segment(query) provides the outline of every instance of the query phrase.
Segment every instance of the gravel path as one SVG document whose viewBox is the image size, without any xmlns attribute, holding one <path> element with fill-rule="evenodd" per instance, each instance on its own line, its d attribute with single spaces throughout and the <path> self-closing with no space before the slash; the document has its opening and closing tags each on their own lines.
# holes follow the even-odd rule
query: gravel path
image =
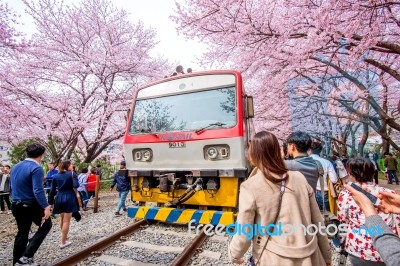
<svg viewBox="0 0 400 266">
<path fill-rule="evenodd" d="M 118 201 L 118 197 L 116 193 L 103 192 L 100 194 L 99 207 L 99 213 L 93 214 L 93 202 L 89 203 L 89 210 L 85 212 L 81 211 L 82 219 L 80 222 L 72 221 L 68 240 L 74 243 L 70 246 L 62 250 L 59 248 L 60 236 L 59 217 L 53 218 L 53 227 L 38 251 L 35 256 L 35 262 L 44 265 L 49 265 L 61 258 L 69 255 L 79 250 L 96 242 L 101 238 L 109 235 L 119 229 L 135 222 L 125 215 L 118 217 L 114 217 L 114 209 Z M 184 236 L 183 234 L 187 233 L 187 227 L 183 226 L 160 224 L 153 224 L 145 230 L 142 230 L 130 236 L 127 240 L 156 245 L 160 245 L 176 247 L 183 247 L 189 243 L 191 239 L 190 235 Z M 153 263 L 159 265 L 167 265 L 176 257 L 179 252 L 157 252 L 140 247 L 131 247 L 124 245 L 121 241 L 106 251 L 102 254 L 148 263 Z M 230 238 L 220 239 L 211 238 L 207 240 L 192 260 L 190 265 L 234 265 L 229 262 L 228 258 L 227 249 Z M 12 215 L 0 214 L 0 265 L 5 266 L 12 265 L 12 251 L 13 243 L 16 232 L 16 226 L 15 221 Z M 112 263 L 99 262 L 94 256 L 80 264 L 83 265 L 117 265 Z M 222 253 L 218 260 L 198 255 L 205 250 Z M 178 232 L 181 236 L 159 233 L 163 231 L 167 231 Z M 249 265 L 247 262 L 250 255 L 251 247 L 244 257 L 246 262 L 242 265 Z M 336 265 L 339 257 L 335 252 L 332 265 Z M 36 226 L 32 226 L 32 230 L 36 232 Z"/>
<path fill-rule="evenodd" d="M 93 202 L 89 202 L 89 211 L 81 211 L 82 218 L 80 222 L 76 222 L 73 218 L 71 224 L 68 239 L 74 243 L 65 249 L 59 249 L 60 240 L 61 236 L 59 222 L 60 218 L 57 217 L 52 220 L 53 226 L 51 230 L 35 255 L 35 262 L 41 265 L 49 265 L 61 258 L 71 254 L 97 241 L 101 238 L 109 235 L 113 232 L 134 222 L 125 215 L 114 217 L 115 208 L 118 201 L 117 193 L 101 192 L 99 202 L 99 213 L 93 214 Z M 12 265 L 12 249 L 14 240 L 17 230 L 15 220 L 12 215 L 0 214 L 0 265 Z M 34 224 L 31 231 L 35 232 L 37 228 Z"/>
</svg>

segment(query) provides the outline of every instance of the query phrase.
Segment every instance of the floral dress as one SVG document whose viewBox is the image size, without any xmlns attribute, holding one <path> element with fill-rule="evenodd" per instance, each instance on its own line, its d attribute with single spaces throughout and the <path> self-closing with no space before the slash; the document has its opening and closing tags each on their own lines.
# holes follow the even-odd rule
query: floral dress
<svg viewBox="0 0 400 266">
<path fill-rule="evenodd" d="M 348 224 L 348 235 L 341 237 L 341 243 L 344 244 L 345 250 L 350 254 L 364 260 L 382 262 L 383 261 L 380 255 L 376 250 L 373 245 L 371 234 L 378 233 L 374 231 L 368 232 L 365 229 L 365 215 L 352 197 L 352 193 L 345 189 L 340 192 L 337 202 L 338 206 L 338 219 L 342 222 L 340 223 Z M 400 226 L 400 216 L 395 214 L 386 214 L 380 211 L 377 215 L 381 216 L 385 223 L 397 234 L 396 224 Z M 376 195 L 381 191 L 396 193 L 392 190 L 378 186 L 372 182 L 367 182 L 363 183 L 359 182 L 354 182 L 360 186 L 367 186 L 371 194 Z"/>
</svg>

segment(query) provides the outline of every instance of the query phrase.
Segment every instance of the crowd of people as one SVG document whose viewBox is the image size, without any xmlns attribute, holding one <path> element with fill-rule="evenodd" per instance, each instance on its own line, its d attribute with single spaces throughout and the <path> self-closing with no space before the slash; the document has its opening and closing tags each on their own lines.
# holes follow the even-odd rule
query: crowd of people
<svg viewBox="0 0 400 266">
<path fill-rule="evenodd" d="M 254 136 L 248 149 L 247 156 L 254 168 L 248 179 L 241 184 L 239 198 L 239 210 L 237 222 L 250 233 L 249 225 L 259 224 L 265 228 L 272 228 L 279 223 L 282 227 L 281 232 L 267 231 L 255 234 L 250 241 L 245 234 L 235 234 L 228 248 L 228 253 L 232 262 L 240 264 L 244 262 L 243 257 L 252 243 L 253 247 L 250 265 L 331 265 L 331 250 L 326 231 L 312 225 L 316 226 L 326 223 L 326 210 L 337 211 L 339 221 L 347 226 L 347 231 L 341 235 L 341 247 L 349 257 L 352 265 L 400 265 L 400 253 L 393 252 L 387 244 L 400 242 L 398 228 L 400 224 L 400 197 L 392 190 L 380 187 L 375 180 L 377 169 L 376 162 L 368 158 L 356 157 L 344 160 L 333 157 L 331 161 L 320 157 L 323 145 L 320 140 L 311 138 L 306 132 L 295 132 L 290 134 L 281 149 L 277 138 L 271 132 L 261 131 Z M 333 185 L 350 181 L 381 199 L 381 205 L 376 209 L 367 197 L 347 185 L 338 192 Z M 392 178 L 388 177 L 388 183 L 397 182 L 397 163 L 391 154 L 385 154 L 385 164 Z M 367 226 L 378 226 L 382 227 L 381 234 L 372 235 L 361 229 Z M 298 226 L 291 232 L 285 225 L 302 225 L 307 231 Z M 336 192 L 336 195 L 328 195 L 329 191 Z M 329 199 L 336 196 L 335 202 Z"/>
<path fill-rule="evenodd" d="M 81 174 L 77 174 L 75 166 L 68 160 L 63 161 L 59 164 L 52 163 L 48 164 L 49 170 L 45 176 L 41 162 L 45 152 L 45 147 L 38 143 L 27 145 L 26 150 L 27 158 L 11 168 L 7 164 L 0 173 L 0 193 L 1 213 L 4 213 L 4 201 L 15 218 L 18 231 L 14 241 L 13 256 L 13 265 L 37 265 L 34 261 L 33 257 L 52 227 L 52 220 L 50 216 L 60 215 L 60 228 L 61 234 L 59 248 L 64 249 L 73 243 L 67 239 L 72 216 L 79 222 L 80 216 L 80 207 L 86 211 L 88 202 L 95 194 L 97 175 L 101 180 L 102 174 L 99 165 L 91 168 L 90 175 L 88 168 L 81 169 Z M 117 171 L 111 185 L 111 191 L 117 184 L 117 190 L 120 194 L 120 200 L 116 209 L 115 215 L 119 217 L 121 208 L 126 211 L 125 201 L 130 188 L 130 181 L 123 172 Z M 33 223 L 39 227 L 33 236 L 29 238 L 29 233 Z M 120 169 L 125 169 L 126 164 L 123 160 L 120 165 Z"/>
<path fill-rule="evenodd" d="M 378 168 L 375 159 L 358 157 L 345 160 L 336 156 L 330 160 L 320 157 L 323 143 L 303 132 L 293 132 L 281 147 L 276 136 L 269 132 L 263 131 L 256 134 L 252 140 L 247 153 L 248 160 L 254 168 L 248 179 L 241 184 L 239 196 L 239 210 L 237 222 L 241 224 L 259 224 L 266 226 L 276 223 L 307 226 L 324 224 L 326 220 L 322 214 L 329 211 L 337 213 L 337 218 L 348 226 L 348 233 L 341 236 L 341 246 L 348 254 L 353 265 L 400 265 L 400 253 L 395 253 L 400 247 L 393 248 L 387 244 L 400 242 L 398 237 L 400 222 L 400 196 L 393 191 L 379 186 L 376 177 Z M 34 255 L 52 227 L 51 215 L 60 215 L 60 248 L 65 248 L 73 243 L 68 240 L 71 218 L 82 209 L 87 211 L 87 202 L 95 195 L 97 177 L 102 175 L 100 167 L 84 168 L 78 174 L 74 165 L 68 160 L 58 164 L 50 163 L 46 176 L 40 163 L 46 150 L 41 144 L 35 143 L 27 146 L 26 150 L 27 158 L 13 167 L 5 166 L 0 176 L 1 212 L 5 211 L 4 201 L 15 218 L 18 230 L 14 243 L 13 258 L 13 265 L 36 265 L 33 260 Z M 304 234 L 302 230 L 283 235 L 268 234 L 256 235 L 249 241 L 245 235 L 235 234 L 229 246 L 229 256 L 233 263 L 243 263 L 243 256 L 252 243 L 253 247 L 252 265 L 331 265 L 331 249 L 327 235 L 319 232 Z M 126 174 L 126 164 L 123 160 L 111 183 L 110 192 L 116 185 L 120 199 L 113 215 L 118 216 L 127 209 L 125 202 L 131 188 L 129 179 Z M 377 207 L 363 194 L 346 185 L 339 191 L 333 186 L 349 180 L 353 182 L 367 191 L 381 199 L 381 205 Z M 385 155 L 384 164 L 387 168 L 388 184 L 399 183 L 396 172 L 398 167 L 396 159 L 389 153 Z M 366 225 L 381 226 L 383 234 L 371 235 L 362 228 Z M 39 228 L 32 237 L 28 239 L 32 222 Z"/>
</svg>

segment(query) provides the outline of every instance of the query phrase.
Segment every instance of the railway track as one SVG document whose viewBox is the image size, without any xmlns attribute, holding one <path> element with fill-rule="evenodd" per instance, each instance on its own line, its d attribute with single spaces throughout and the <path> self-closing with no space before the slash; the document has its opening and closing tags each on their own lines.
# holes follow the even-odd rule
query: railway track
<svg viewBox="0 0 400 266">
<path fill-rule="evenodd" d="M 81 265 L 86 265 L 85 260 L 94 255 L 98 261 L 108 264 L 119 265 L 141 265 L 145 266 L 152 265 L 165 265 L 164 262 L 149 263 L 136 261 L 131 261 L 121 258 L 105 255 L 107 249 L 112 247 L 116 242 L 122 239 L 125 240 L 140 229 L 147 224 L 147 220 L 139 220 L 139 221 L 114 233 L 110 236 L 106 237 L 94 244 L 57 261 L 51 265 L 58 266 L 62 266 L 75 265 L 81 263 Z M 174 233 L 177 237 L 192 237 L 191 241 L 183 248 L 175 247 L 163 248 L 161 247 L 157 252 L 162 252 L 173 253 L 172 257 L 176 257 L 167 265 L 178 266 L 183 266 L 188 265 L 199 249 L 201 247 L 208 237 L 203 230 L 196 236 L 187 234 L 188 235 L 183 236 L 183 233 Z M 157 246 L 146 243 L 138 243 L 134 241 L 126 241 L 121 243 L 122 245 L 126 245 L 132 248 L 147 248 L 157 250 Z M 142 231 L 149 233 L 154 231 L 151 226 Z M 167 233 L 169 232 L 160 232 L 167 234 L 162 237 L 173 237 Z M 176 256 L 174 253 L 180 253 Z"/>
<path fill-rule="evenodd" d="M 55 266 L 60 266 L 75 265 L 80 262 L 91 256 L 94 252 L 100 252 L 112 245 L 121 238 L 131 234 L 140 229 L 140 227 L 145 225 L 148 222 L 145 220 L 141 220 L 137 222 L 120 230 L 105 238 L 92 245 L 81 250 L 69 256 L 58 261 L 53 264 Z"/>
<path fill-rule="evenodd" d="M 188 264 L 198 248 L 203 244 L 207 237 L 207 236 L 204 232 L 204 227 L 203 230 L 201 230 L 199 235 L 198 235 L 192 240 L 190 244 L 186 246 L 182 253 L 179 254 L 174 260 L 171 264 L 171 266 L 184 266 L 188 265 Z"/>
</svg>

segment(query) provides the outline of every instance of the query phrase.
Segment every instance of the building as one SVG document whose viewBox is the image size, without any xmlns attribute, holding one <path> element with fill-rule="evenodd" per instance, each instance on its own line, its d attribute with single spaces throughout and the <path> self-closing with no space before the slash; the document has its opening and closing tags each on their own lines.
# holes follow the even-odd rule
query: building
<svg viewBox="0 0 400 266">
<path fill-rule="evenodd" d="M 0 141 L 0 165 L 6 165 L 6 164 L 10 165 L 11 163 L 9 159 L 9 156 L 11 152 L 12 147 L 11 144 L 8 143 L 4 141 Z"/>
</svg>

